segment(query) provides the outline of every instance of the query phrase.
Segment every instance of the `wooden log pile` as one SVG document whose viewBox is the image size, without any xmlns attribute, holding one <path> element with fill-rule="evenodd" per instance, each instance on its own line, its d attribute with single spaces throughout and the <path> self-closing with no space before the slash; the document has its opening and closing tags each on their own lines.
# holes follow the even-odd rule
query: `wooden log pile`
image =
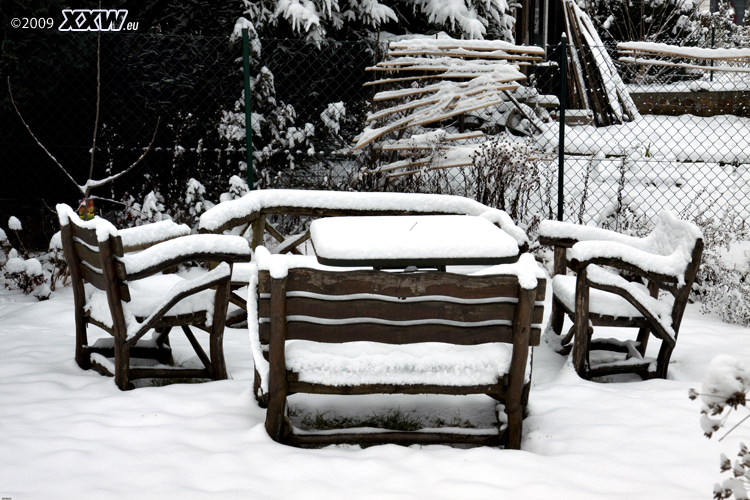
<svg viewBox="0 0 750 500">
<path fill-rule="evenodd" d="M 582 11 L 574 0 L 562 0 L 567 33 L 569 37 L 567 64 L 569 107 L 575 109 L 590 109 L 594 115 L 594 121 L 597 126 L 607 126 L 635 120 L 640 116 L 634 103 L 612 60 L 606 50 L 589 16 Z"/>
<path fill-rule="evenodd" d="M 519 82 L 527 78 L 519 68 L 543 60 L 544 50 L 538 47 L 523 47 L 500 41 L 478 40 L 459 40 L 446 37 L 442 38 L 416 38 L 389 43 L 388 59 L 366 69 L 379 75 L 365 86 L 380 86 L 382 90 L 373 94 L 373 107 L 383 105 L 368 115 L 365 128 L 358 138 L 354 151 L 371 145 L 376 154 L 388 154 L 387 165 L 377 168 L 377 172 L 386 172 L 389 178 L 412 174 L 425 169 L 446 168 L 470 165 L 473 151 L 484 138 L 482 131 L 464 131 L 463 116 L 467 113 L 514 100 L 510 93 L 519 87 Z M 457 117 L 459 130 L 448 132 L 427 126 Z M 535 117 L 515 102 L 521 114 L 539 130 Z M 439 165 L 432 163 L 437 153 L 442 159 Z"/>
<path fill-rule="evenodd" d="M 707 48 L 675 46 L 661 43 L 641 42 L 627 42 L 618 44 L 619 61 L 630 64 L 674 67 L 690 70 L 728 72 L 741 73 L 750 73 L 750 48 Z"/>
</svg>

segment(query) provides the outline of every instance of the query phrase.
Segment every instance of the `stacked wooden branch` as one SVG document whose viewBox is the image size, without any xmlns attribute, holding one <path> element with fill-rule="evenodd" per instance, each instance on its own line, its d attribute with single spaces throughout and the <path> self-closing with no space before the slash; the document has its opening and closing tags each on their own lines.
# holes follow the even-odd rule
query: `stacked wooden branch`
<svg viewBox="0 0 750 500">
<path fill-rule="evenodd" d="M 523 47 L 500 41 L 472 40 L 456 40 L 451 38 L 429 39 L 422 38 L 390 42 L 388 59 L 366 70 L 385 75 L 366 84 L 391 87 L 373 95 L 373 104 L 386 103 L 385 107 L 368 115 L 367 126 L 357 140 L 355 151 L 371 144 L 378 153 L 389 152 L 391 160 L 376 172 L 388 172 L 387 176 L 392 178 L 415 173 L 429 165 L 428 169 L 445 168 L 469 165 L 477 142 L 485 136 L 480 132 L 464 132 L 462 118 L 466 113 L 501 104 L 507 100 L 514 100 L 509 94 L 520 86 L 518 82 L 527 78 L 518 67 L 542 60 L 545 51 L 537 47 Z M 447 133 L 441 129 L 425 130 L 426 126 L 456 117 L 459 121 L 458 133 Z M 534 118 L 515 101 L 523 116 L 539 130 Z M 407 158 L 393 161 L 397 155 L 408 156 Z M 440 156 L 441 162 L 435 162 L 436 156 Z M 387 139 L 390 134 L 395 134 L 395 138 Z"/>
<path fill-rule="evenodd" d="M 728 48 L 715 48 L 682 47 L 660 43 L 640 42 L 618 43 L 618 53 L 623 55 L 618 59 L 622 62 L 643 65 L 665 66 L 682 68 L 692 70 L 750 73 L 750 49 Z"/>
<path fill-rule="evenodd" d="M 562 0 L 567 32 L 570 38 L 568 57 L 568 96 L 571 108 L 593 110 L 596 126 L 607 126 L 637 119 L 640 115 L 601 40 L 589 16 L 580 9 L 574 0 Z"/>
</svg>

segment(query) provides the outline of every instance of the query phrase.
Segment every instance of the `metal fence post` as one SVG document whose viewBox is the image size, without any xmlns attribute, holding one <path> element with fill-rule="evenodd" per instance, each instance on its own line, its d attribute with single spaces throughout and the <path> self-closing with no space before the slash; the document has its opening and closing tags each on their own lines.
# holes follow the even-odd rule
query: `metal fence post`
<svg viewBox="0 0 750 500">
<path fill-rule="evenodd" d="M 564 31 L 561 36 L 560 49 L 560 63 L 561 76 L 560 97 L 559 128 L 559 146 L 558 189 L 558 205 L 557 220 L 563 221 L 564 191 L 564 157 L 565 119 L 566 89 L 567 37 Z"/>
<path fill-rule="evenodd" d="M 244 90 L 245 102 L 245 115 L 246 137 L 246 155 L 248 188 L 252 191 L 254 187 L 252 153 L 252 123 L 251 119 L 252 113 L 251 105 L 249 65 L 249 33 L 247 27 L 242 30 L 243 56 Z"/>
</svg>

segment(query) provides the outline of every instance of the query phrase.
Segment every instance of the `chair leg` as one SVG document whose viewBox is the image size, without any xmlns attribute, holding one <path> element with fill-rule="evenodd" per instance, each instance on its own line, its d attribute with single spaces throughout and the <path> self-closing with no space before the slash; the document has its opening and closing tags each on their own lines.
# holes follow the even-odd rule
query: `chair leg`
<svg viewBox="0 0 750 500">
<path fill-rule="evenodd" d="M 667 343 L 668 342 L 662 341 L 661 347 L 657 359 L 657 369 L 655 377 L 665 379 L 667 378 L 667 373 L 671 356 L 673 349 L 674 348 Z"/>
<path fill-rule="evenodd" d="M 86 370 L 91 368 L 90 353 L 86 348 L 88 345 L 86 324 L 83 318 L 77 311 L 76 313 L 75 321 L 76 327 L 76 336 L 75 359 L 79 367 Z"/>
<path fill-rule="evenodd" d="M 573 353 L 573 361 L 575 369 L 580 377 L 586 378 L 587 364 L 589 353 L 590 334 L 589 333 L 589 288 L 586 282 L 586 268 L 579 270 L 577 277 L 576 286 L 575 319 L 574 318 L 575 329 L 575 337 Z"/>
<path fill-rule="evenodd" d="M 644 327 L 639 329 L 637 337 L 637 341 L 639 343 L 637 350 L 643 358 L 646 352 L 647 347 L 650 336 L 650 328 Z"/>
<path fill-rule="evenodd" d="M 231 292 L 231 283 L 228 281 L 217 286 L 215 301 L 213 322 L 209 341 L 210 347 L 210 360 L 214 370 L 214 380 L 223 380 L 228 378 L 223 350 L 223 337 L 225 326 L 229 299 Z"/>
<path fill-rule="evenodd" d="M 562 306 L 557 299 L 553 297 L 551 313 L 550 320 L 550 324 L 552 329 L 557 335 L 561 335 L 565 317 L 565 312 Z"/>
<path fill-rule="evenodd" d="M 130 376 L 130 351 L 129 347 L 125 345 L 124 335 L 118 335 L 116 331 L 114 341 L 115 347 L 114 351 L 115 357 L 115 383 L 123 391 L 131 389 Z"/>
</svg>

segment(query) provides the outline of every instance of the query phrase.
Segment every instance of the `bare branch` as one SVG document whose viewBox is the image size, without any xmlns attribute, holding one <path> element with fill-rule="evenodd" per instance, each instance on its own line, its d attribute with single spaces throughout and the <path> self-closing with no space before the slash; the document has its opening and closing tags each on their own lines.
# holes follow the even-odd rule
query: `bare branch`
<svg viewBox="0 0 750 500">
<path fill-rule="evenodd" d="M 35 141 L 73 183 L 83 195 L 86 191 L 83 186 L 78 185 L 74 178 L 69 173 L 35 136 L 28 125 L 23 118 L 14 101 L 10 83 L 10 77 L 7 77 L 7 83 L 11 102 L 17 114 L 32 137 Z"/>
<path fill-rule="evenodd" d="M 88 180 L 91 180 L 93 176 L 94 162 L 98 125 L 100 110 L 100 57 L 101 35 L 101 28 L 98 32 L 97 45 L 97 94 L 95 118 L 91 153 L 90 164 L 90 168 Z M 101 0 L 99 3 L 99 8 L 101 11 Z"/>
<path fill-rule="evenodd" d="M 158 117 L 152 138 L 148 146 L 142 155 L 132 164 L 123 171 L 100 180 L 94 181 L 90 179 L 86 182 L 85 188 L 85 196 L 87 198 L 91 189 L 99 187 L 115 180 L 131 170 L 142 161 L 153 145 L 160 121 L 160 117 Z"/>
</svg>

